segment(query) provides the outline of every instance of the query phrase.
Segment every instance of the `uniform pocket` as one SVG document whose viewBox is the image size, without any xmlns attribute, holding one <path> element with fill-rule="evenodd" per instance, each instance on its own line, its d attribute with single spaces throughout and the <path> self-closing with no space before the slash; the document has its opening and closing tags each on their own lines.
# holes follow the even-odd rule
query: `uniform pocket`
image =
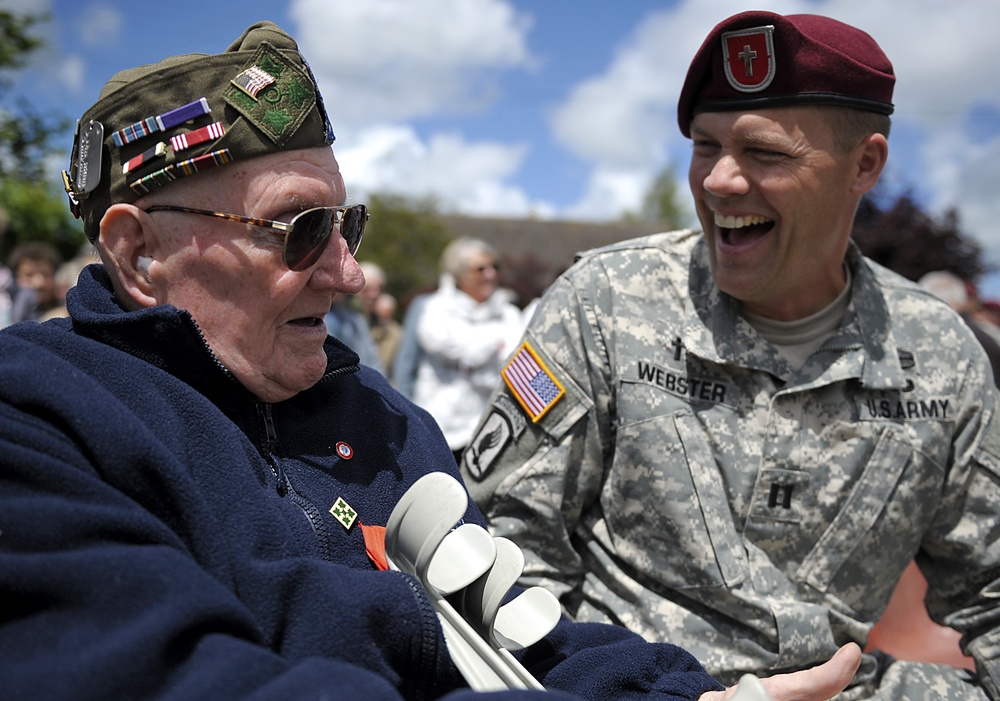
<svg viewBox="0 0 1000 701">
<path fill-rule="evenodd" d="M 851 490 L 839 511 L 796 571 L 796 578 L 821 592 L 833 595 L 860 611 L 869 610 L 870 603 L 887 599 L 899 575 L 877 578 L 872 575 L 886 564 L 898 561 L 905 565 L 918 547 L 921 529 L 911 527 L 914 522 L 929 523 L 933 511 L 922 513 L 924 505 L 937 503 L 928 491 L 940 488 L 940 480 L 905 479 L 905 490 L 903 476 L 915 471 L 914 448 L 903 429 L 887 424 L 880 434 L 860 478 Z"/>
<path fill-rule="evenodd" d="M 672 588 L 684 588 L 725 585 L 732 587 L 747 577 L 746 555 L 734 525 L 726 495 L 702 427 L 697 418 L 689 412 L 681 412 L 618 425 L 615 459 L 602 492 L 602 506 L 616 553 L 640 571 L 652 573 L 659 581 Z"/>
</svg>

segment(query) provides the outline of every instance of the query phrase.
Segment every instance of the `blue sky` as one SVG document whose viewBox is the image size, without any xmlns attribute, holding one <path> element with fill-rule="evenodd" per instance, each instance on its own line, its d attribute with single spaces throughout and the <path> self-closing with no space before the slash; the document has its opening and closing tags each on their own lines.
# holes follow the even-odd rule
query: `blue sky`
<svg viewBox="0 0 1000 701">
<path fill-rule="evenodd" d="M 179 0 L 158 5 L 80 0 L 0 0 L 0 7 L 52 11 L 54 19 L 44 30 L 51 45 L 16 86 L 40 106 L 76 118 L 96 98 L 101 86 L 115 71 L 178 53 L 221 51 L 256 19 L 272 19 L 295 36 L 316 73 L 338 137 L 335 147 L 353 201 L 363 201 L 370 192 L 391 191 L 413 196 L 435 196 L 444 210 L 491 216 L 609 219 L 636 208 L 654 176 L 672 166 L 685 193 L 689 146 L 676 127 L 676 98 L 690 59 L 711 27 L 724 17 L 747 8 L 826 14 L 864 28 L 878 40 L 894 63 L 898 79 L 890 161 L 884 180 L 893 188 L 910 188 L 932 213 L 955 206 L 964 230 L 981 242 L 991 260 L 1000 264 L 1000 91 L 995 59 L 1000 3 L 973 0 L 792 0 L 746 3 L 727 0 L 248 0 L 238 3 Z M 1000 274 L 983 282 L 984 293 L 1000 298 Z"/>
</svg>

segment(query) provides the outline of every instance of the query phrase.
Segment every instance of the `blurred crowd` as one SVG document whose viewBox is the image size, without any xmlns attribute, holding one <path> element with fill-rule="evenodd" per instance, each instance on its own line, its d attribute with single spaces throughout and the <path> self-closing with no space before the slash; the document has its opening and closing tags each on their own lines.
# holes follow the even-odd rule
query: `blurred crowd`
<svg viewBox="0 0 1000 701">
<path fill-rule="evenodd" d="M 479 414 L 505 357 L 509 354 L 527 322 L 538 299 L 522 300 L 502 284 L 500 254 L 487 241 L 461 236 L 448 246 L 441 257 L 438 285 L 433 291 L 416 294 L 404 307 L 387 290 L 387 272 L 371 260 L 360 263 L 367 283 L 359 295 L 338 297 L 326 318 L 328 332 L 358 353 L 362 363 L 381 371 L 401 393 L 428 409 L 441 422 Z M 87 244 L 73 257 L 66 260 L 52 244 L 31 240 L 14 246 L 0 270 L 0 328 L 22 321 L 40 321 L 66 315 L 65 295 L 85 266 L 98 261 L 92 245 Z M 918 280 L 919 285 L 951 305 L 968 324 L 985 349 L 993 367 L 995 380 L 1000 387 L 1000 300 L 982 297 L 976 284 L 944 269 L 927 273 Z M 450 437 L 457 455 L 464 449 L 473 427 L 463 422 Z M 432 299 L 431 314 L 423 316 L 424 304 Z"/>
</svg>

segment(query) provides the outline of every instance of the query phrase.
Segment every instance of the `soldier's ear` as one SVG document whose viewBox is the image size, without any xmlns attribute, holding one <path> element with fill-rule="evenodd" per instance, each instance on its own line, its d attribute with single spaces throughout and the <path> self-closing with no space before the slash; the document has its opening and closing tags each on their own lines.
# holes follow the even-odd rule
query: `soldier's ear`
<svg viewBox="0 0 1000 701">
<path fill-rule="evenodd" d="M 851 188 L 852 193 L 860 197 L 872 189 L 876 184 L 887 161 L 888 153 L 888 145 L 884 134 L 874 133 L 864 139 L 855 149 L 855 173 Z"/>
</svg>

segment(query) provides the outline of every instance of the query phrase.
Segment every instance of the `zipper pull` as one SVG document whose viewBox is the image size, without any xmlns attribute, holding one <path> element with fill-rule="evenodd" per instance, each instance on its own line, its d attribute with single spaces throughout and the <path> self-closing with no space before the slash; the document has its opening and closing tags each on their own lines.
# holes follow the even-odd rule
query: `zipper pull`
<svg viewBox="0 0 1000 701">
<path fill-rule="evenodd" d="M 272 406 L 266 403 L 258 405 L 258 414 L 264 430 L 265 438 L 264 449 L 266 458 L 274 471 L 277 482 L 276 486 L 279 496 L 285 496 L 288 491 L 288 481 L 280 458 L 275 452 L 277 441 L 277 436 L 273 421 Z"/>
</svg>

